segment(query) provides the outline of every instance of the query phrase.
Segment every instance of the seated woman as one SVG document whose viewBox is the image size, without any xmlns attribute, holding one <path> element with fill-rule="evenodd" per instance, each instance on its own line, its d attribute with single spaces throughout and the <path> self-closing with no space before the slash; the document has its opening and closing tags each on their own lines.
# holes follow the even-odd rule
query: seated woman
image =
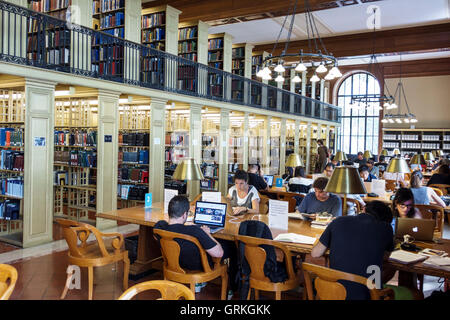
<svg viewBox="0 0 450 320">
<path fill-rule="evenodd" d="M 414 207 L 414 196 L 411 189 L 405 188 L 399 188 L 395 195 L 393 202 L 393 211 L 394 217 L 399 218 L 412 218 L 421 219 L 422 215 L 418 209 Z"/>
<path fill-rule="evenodd" d="M 235 174 L 234 179 L 235 185 L 230 188 L 228 192 L 227 199 L 231 200 L 231 206 L 233 211 L 233 215 L 245 214 L 246 213 L 259 214 L 259 204 L 260 198 L 257 190 L 252 186 L 248 184 L 248 173 L 242 170 L 238 170 Z"/>
<path fill-rule="evenodd" d="M 445 164 L 441 164 L 438 168 L 437 173 L 433 174 L 429 180 L 427 184 L 427 185 L 436 184 L 446 184 L 450 185 L 450 169 L 449 165 Z"/>
<path fill-rule="evenodd" d="M 445 207 L 445 203 L 436 193 L 431 187 L 422 186 L 423 180 L 423 174 L 419 171 L 414 171 L 411 176 L 411 190 L 414 196 L 415 204 L 425 204 L 423 205 L 435 204 L 442 207 Z"/>
<path fill-rule="evenodd" d="M 310 179 L 307 179 L 306 177 L 304 168 L 299 166 L 300 167 L 296 167 L 294 177 L 289 180 L 288 191 L 293 192 L 308 193 L 314 180 Z"/>
</svg>

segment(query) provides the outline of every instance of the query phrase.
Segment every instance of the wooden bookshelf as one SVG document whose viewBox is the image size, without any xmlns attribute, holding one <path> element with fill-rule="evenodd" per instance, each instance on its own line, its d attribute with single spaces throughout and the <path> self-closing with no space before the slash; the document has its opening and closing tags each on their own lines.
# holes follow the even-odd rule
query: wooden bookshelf
<svg viewBox="0 0 450 320">
<path fill-rule="evenodd" d="M 210 34 L 208 37 L 208 65 L 211 67 L 232 73 L 232 38 L 230 34 L 224 33 L 218 34 Z"/>
<path fill-rule="evenodd" d="M 182 57 L 186 59 L 204 64 L 207 64 L 207 59 L 208 51 L 207 47 L 208 39 L 208 24 L 201 21 L 194 22 L 183 22 L 178 25 L 178 56 Z"/>
<path fill-rule="evenodd" d="M 64 97 L 55 99 L 54 167 L 54 218 L 61 217 L 78 221 L 88 222 L 95 225 L 97 182 L 97 132 L 98 110 L 97 98 L 93 96 L 84 98 L 70 98 Z"/>
<path fill-rule="evenodd" d="M 93 3 L 93 13 L 92 11 L 94 29 L 102 31 L 116 37 L 125 38 L 125 0 L 94 0 Z"/>
<path fill-rule="evenodd" d="M 201 169 L 205 179 L 200 182 L 200 189 L 203 191 L 219 191 L 219 123 L 205 116 L 208 113 L 202 114 L 202 156 Z"/>
<path fill-rule="evenodd" d="M 0 154 L 1 155 L 0 168 L 0 241 L 19 246 L 23 246 L 24 214 L 24 185 L 25 139 L 25 91 L 0 89 L 0 147 L 1 145 Z"/>
<path fill-rule="evenodd" d="M 118 186 L 117 190 L 118 202 L 118 208 L 126 208 L 138 205 L 145 200 L 145 194 L 149 192 L 150 167 L 149 160 L 150 144 L 149 139 L 150 135 L 150 101 L 143 103 L 149 105 L 149 109 L 143 109 L 136 105 L 121 105 L 119 109 L 119 135 L 118 140 L 119 144 L 118 163 Z M 124 160 L 128 160 L 134 155 L 136 161 L 131 162 Z"/>
<path fill-rule="evenodd" d="M 422 154 L 426 152 L 430 152 L 434 150 L 442 150 L 446 154 L 450 153 L 450 129 L 417 129 L 383 128 L 383 144 L 382 149 L 387 149 L 390 153 L 395 149 L 399 149 L 401 154 L 403 155 L 411 153 L 418 153 Z"/>
<path fill-rule="evenodd" d="M 259 71 L 259 67 L 261 66 L 263 61 L 269 54 L 268 52 L 264 51 L 255 51 L 257 52 L 252 52 L 252 56 L 251 65 L 252 66 L 251 77 L 253 80 L 262 81 L 262 79 L 256 76 L 257 72 Z"/>
</svg>

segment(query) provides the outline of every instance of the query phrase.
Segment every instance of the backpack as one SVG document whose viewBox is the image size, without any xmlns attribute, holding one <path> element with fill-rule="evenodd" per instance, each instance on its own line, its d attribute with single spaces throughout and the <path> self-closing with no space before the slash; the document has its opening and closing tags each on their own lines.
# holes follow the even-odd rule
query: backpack
<svg viewBox="0 0 450 320">
<path fill-rule="evenodd" d="M 266 252 L 266 260 L 264 264 L 264 274 L 273 282 L 284 282 L 288 277 L 284 264 L 276 261 L 275 247 L 268 245 L 260 245 Z M 245 244 L 239 241 L 238 242 L 238 271 L 237 275 L 239 284 L 240 299 L 247 299 L 249 287 L 249 278 L 251 271 L 250 267 L 245 257 Z M 241 223 L 239 229 L 239 235 L 248 236 L 272 240 L 272 235 L 268 226 L 263 222 L 255 220 L 249 220 Z"/>
</svg>

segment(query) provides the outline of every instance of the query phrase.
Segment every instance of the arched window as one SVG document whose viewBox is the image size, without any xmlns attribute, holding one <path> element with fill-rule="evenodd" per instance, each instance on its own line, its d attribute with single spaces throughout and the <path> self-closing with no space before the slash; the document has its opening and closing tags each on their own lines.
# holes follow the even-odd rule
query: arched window
<svg viewBox="0 0 450 320">
<path fill-rule="evenodd" d="M 350 104 L 352 95 L 376 94 L 380 94 L 380 87 L 378 81 L 373 75 L 363 72 L 359 72 L 350 75 L 342 82 L 338 89 L 337 100 L 337 105 L 342 108 L 342 120 L 341 127 L 338 134 L 338 138 L 337 149 L 343 151 L 347 154 L 355 154 L 360 151 L 370 150 L 374 154 L 378 154 L 379 107 L 379 103 L 368 103 L 366 108 L 362 103 L 359 107 Z"/>
</svg>

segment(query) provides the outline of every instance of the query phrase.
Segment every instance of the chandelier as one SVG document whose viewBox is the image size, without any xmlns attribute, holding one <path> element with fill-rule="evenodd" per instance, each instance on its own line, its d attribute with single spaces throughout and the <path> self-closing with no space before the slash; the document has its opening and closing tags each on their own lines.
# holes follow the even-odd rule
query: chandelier
<svg viewBox="0 0 450 320">
<path fill-rule="evenodd" d="M 401 55 L 400 56 L 400 76 L 395 93 L 394 94 L 394 98 L 398 103 L 398 114 L 385 114 L 383 119 L 380 121 L 383 123 L 399 123 L 397 124 L 406 123 L 417 123 L 418 121 L 415 116 L 415 115 L 411 113 L 406 97 L 405 90 L 402 82 Z M 407 110 L 407 113 L 403 114 L 400 113 L 402 101 L 402 97 L 405 102 Z M 396 99 L 397 95 L 399 97 Z"/>
<path fill-rule="evenodd" d="M 382 110 L 384 106 L 386 110 L 396 109 L 397 107 L 394 96 L 391 95 L 387 86 L 383 78 L 384 89 L 389 95 L 381 94 L 368 94 L 370 93 L 362 94 L 353 94 L 351 97 L 350 108 L 359 109 L 363 109 L 372 105 L 379 105 L 377 109 Z M 371 54 L 367 69 L 367 73 L 374 75 L 374 76 L 382 74 L 381 70 L 379 66 L 375 52 L 375 48 L 376 26 L 375 20 L 377 7 L 374 7 L 373 12 L 374 21 L 373 24 L 373 39 L 372 54 Z M 381 107 L 382 103 L 383 107 Z"/>
<path fill-rule="evenodd" d="M 309 52 L 304 52 L 301 49 L 299 53 L 288 54 L 287 52 L 294 24 L 297 4 L 298 0 L 296 0 L 293 7 L 291 19 L 285 46 L 281 54 L 276 56 L 273 55 L 274 51 L 278 44 L 280 37 L 290 13 L 287 14 L 282 25 L 275 44 L 271 53 L 263 61 L 256 75 L 264 80 L 272 80 L 272 74 L 277 82 L 284 82 L 283 73 L 288 69 L 293 69 L 297 72 L 303 72 L 308 70 L 308 66 L 314 69 L 314 74 L 310 79 L 311 82 L 316 82 L 321 80 L 318 75 L 327 73 L 324 79 L 329 81 L 342 76 L 338 68 L 338 61 L 332 54 L 328 52 L 319 35 L 316 25 L 314 17 L 311 12 L 308 0 L 305 0 L 305 13 Z M 285 64 L 287 58 L 291 59 L 295 57 L 298 62 L 296 65 L 292 64 Z M 301 82 L 300 77 L 296 74 L 291 81 L 295 83 Z"/>
</svg>

